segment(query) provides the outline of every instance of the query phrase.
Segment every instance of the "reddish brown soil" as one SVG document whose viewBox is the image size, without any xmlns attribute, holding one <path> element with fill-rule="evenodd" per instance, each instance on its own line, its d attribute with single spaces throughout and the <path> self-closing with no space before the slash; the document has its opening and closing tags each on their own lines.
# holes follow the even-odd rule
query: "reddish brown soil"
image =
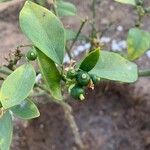
<svg viewBox="0 0 150 150">
<path fill-rule="evenodd" d="M 73 100 L 69 103 L 73 106 L 73 114 L 78 125 L 82 139 L 84 143 L 87 150 L 148 150 L 150 149 L 150 120 L 149 116 L 150 112 L 150 103 L 144 99 L 138 98 L 133 97 L 132 93 L 134 88 L 127 85 L 105 84 L 105 85 L 102 84 L 97 87 L 95 91 L 87 91 L 87 99 L 83 103 Z M 76 149 L 73 135 L 69 127 L 68 123 L 64 117 L 64 113 L 60 106 L 53 104 L 40 105 L 41 117 L 29 123 L 26 128 L 21 128 L 14 130 L 17 132 L 20 139 L 16 140 L 13 146 L 15 150 L 72 150 Z"/>
<path fill-rule="evenodd" d="M 72 100 L 68 100 L 72 107 L 74 116 L 80 131 L 81 137 L 87 150 L 150 150 L 150 93 L 149 95 L 150 87 L 150 82 L 149 78 L 142 78 L 134 86 L 114 84 L 99 85 L 95 91 L 87 91 L 87 94 L 85 102 L 80 102 Z M 31 121 L 27 124 L 26 122 L 20 122 L 18 119 L 14 121 L 14 138 L 12 146 L 12 150 L 73 150 L 77 149 L 72 132 L 61 108 L 59 105 L 52 103 L 40 105 L 41 116 L 37 119 Z M 97 15 L 96 26 L 100 29 L 104 29 L 109 22 L 115 22 L 113 26 L 107 31 L 106 36 L 110 36 L 111 38 L 124 39 L 126 38 L 128 29 L 133 26 L 136 18 L 135 12 L 128 6 L 124 6 L 116 3 L 111 0 L 101 0 L 97 0 Z M 16 1 L 5 5 L 0 3 L 0 63 L 4 63 L 4 56 L 8 55 L 9 50 L 13 50 L 18 44 L 24 44 L 28 42 L 19 30 L 18 21 L 18 15 L 22 5 L 22 0 L 13 0 Z M 80 16 L 89 16 L 91 19 L 90 6 L 91 0 L 82 1 L 80 0 L 72 0 L 72 2 L 76 4 Z M 66 25 L 78 30 L 80 21 L 71 17 L 71 18 L 64 20 L 65 24 Z M 150 66 L 149 59 L 144 55 L 138 62 L 141 68 L 149 68 Z M 143 28 L 150 31 L 150 23 L 149 18 L 144 18 Z M 117 25 L 121 25 L 124 27 L 124 31 L 120 33 L 116 31 Z M 83 33 L 89 33 L 90 29 L 88 24 L 84 29 Z M 110 48 L 110 44 L 105 47 Z M 150 4 L 149 0 L 145 3 Z"/>
</svg>

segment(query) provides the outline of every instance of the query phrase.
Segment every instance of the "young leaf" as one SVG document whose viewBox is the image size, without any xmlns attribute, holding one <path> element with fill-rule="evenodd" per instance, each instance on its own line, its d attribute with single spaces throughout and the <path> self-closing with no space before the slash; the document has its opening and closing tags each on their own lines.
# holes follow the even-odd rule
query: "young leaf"
<svg viewBox="0 0 150 150">
<path fill-rule="evenodd" d="M 25 99 L 22 103 L 18 105 L 11 108 L 11 111 L 17 116 L 23 119 L 30 119 L 35 118 L 40 116 L 40 115 L 39 111 L 36 105 L 29 99 Z"/>
<path fill-rule="evenodd" d="M 0 100 L 4 108 L 6 109 L 19 104 L 28 96 L 31 90 L 32 89 L 35 82 L 36 73 L 35 73 L 34 69 L 31 64 L 27 63 L 28 64 L 23 65 L 18 68 L 6 78 L 6 79 L 3 83 L 0 92 Z"/>
<path fill-rule="evenodd" d="M 128 49 L 128 59 L 130 60 L 134 60 L 138 58 L 144 54 L 150 47 L 150 33 L 144 31 L 137 28 L 133 28 L 129 30 L 127 41 Z"/>
<path fill-rule="evenodd" d="M 60 83 L 61 79 L 61 76 L 54 62 L 42 52 L 39 50 L 37 50 L 39 65 L 40 69 L 46 84 L 47 84 L 47 86 L 51 94 L 54 98 L 58 100 L 62 100 L 61 87 Z"/>
<path fill-rule="evenodd" d="M 97 63 L 99 59 L 100 51 L 100 50 L 98 47 L 97 49 L 88 54 L 87 58 L 86 56 L 85 58 L 81 63 L 79 68 L 87 72 L 88 72 L 94 68 L 94 67 Z"/>
<path fill-rule="evenodd" d="M 137 81 L 138 75 L 137 66 L 136 64 L 129 61 L 124 58 L 118 54 L 116 53 L 104 51 L 101 51 L 98 63 L 96 65 L 90 72 L 92 74 L 94 74 L 102 78 L 112 80 L 124 82 L 128 83 Z"/>
<path fill-rule="evenodd" d="M 13 130 L 12 119 L 10 114 L 8 111 L 4 113 L 3 116 L 0 116 L 0 150 L 9 150 L 10 148 L 11 143 L 12 139 Z"/>
<path fill-rule="evenodd" d="M 126 4 L 134 5 L 135 7 L 136 3 L 136 0 L 116 0 L 114 1 Z"/>
<path fill-rule="evenodd" d="M 62 17 L 65 16 L 72 16 L 76 15 L 77 10 L 76 9 L 76 8 L 73 4 L 69 2 L 65 2 L 61 0 L 60 1 L 56 1 L 56 10 L 58 14 L 58 16 Z"/>
<path fill-rule="evenodd" d="M 45 54 L 55 62 L 58 64 L 62 64 L 63 62 L 64 55 L 65 49 L 65 33 L 64 28 L 62 24 L 58 18 L 51 12 L 45 8 L 32 2 L 28 1 L 26 1 L 24 6 L 20 13 L 19 19 L 20 21 L 20 25 L 22 30 L 28 38 L 32 41 L 34 45 L 38 48 Z"/>
</svg>

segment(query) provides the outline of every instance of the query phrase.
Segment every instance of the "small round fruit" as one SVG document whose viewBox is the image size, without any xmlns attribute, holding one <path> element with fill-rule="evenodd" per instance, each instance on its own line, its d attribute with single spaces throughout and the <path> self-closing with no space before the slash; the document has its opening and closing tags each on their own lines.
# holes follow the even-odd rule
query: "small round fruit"
<svg viewBox="0 0 150 150">
<path fill-rule="evenodd" d="M 71 90 L 71 92 L 70 93 L 73 98 L 83 100 L 85 99 L 84 94 L 85 96 L 85 92 L 84 89 L 78 86 L 74 86 Z"/>
<path fill-rule="evenodd" d="M 70 69 L 67 73 L 67 78 L 72 79 L 76 77 L 77 73 L 74 69 Z"/>
<path fill-rule="evenodd" d="M 90 76 L 94 85 L 99 83 L 100 81 L 100 77 L 97 76 L 93 74 L 90 75 Z"/>
<path fill-rule="evenodd" d="M 33 61 L 37 59 L 37 54 L 36 50 L 31 49 L 31 50 L 28 51 L 26 55 L 27 59 L 31 61 Z"/>
<path fill-rule="evenodd" d="M 86 86 L 88 85 L 90 81 L 90 77 L 89 74 L 83 71 L 80 71 L 77 75 L 77 82 L 79 85 Z"/>
</svg>

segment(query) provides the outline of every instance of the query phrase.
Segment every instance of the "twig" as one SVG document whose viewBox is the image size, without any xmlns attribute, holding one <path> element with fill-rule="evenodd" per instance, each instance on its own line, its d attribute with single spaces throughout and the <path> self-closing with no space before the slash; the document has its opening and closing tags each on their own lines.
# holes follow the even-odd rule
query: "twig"
<svg viewBox="0 0 150 150">
<path fill-rule="evenodd" d="M 17 49 L 23 48 L 26 47 L 32 47 L 34 45 L 30 44 L 25 44 L 17 46 L 16 50 Z"/>
<path fill-rule="evenodd" d="M 75 38 L 72 43 L 70 47 L 70 51 L 72 49 L 80 34 L 84 26 L 87 21 L 87 17 L 86 19 L 82 20 L 82 22 L 78 31 L 75 37 Z"/>
<path fill-rule="evenodd" d="M 95 9 L 96 4 L 96 0 L 93 0 L 92 3 L 92 9 L 91 7 L 92 11 L 92 15 L 93 19 L 91 26 L 92 24 L 92 29 L 91 38 L 94 38 L 96 35 L 95 20 L 96 16 L 96 7 Z"/>
<path fill-rule="evenodd" d="M 8 75 L 12 73 L 12 70 L 11 70 L 6 67 L 2 66 L 1 68 L 0 66 L 0 73 L 5 74 L 3 75 Z"/>
<path fill-rule="evenodd" d="M 57 7 L 56 4 L 56 0 L 53 0 L 52 6 L 54 6 L 52 8 L 54 12 L 55 15 L 58 16 L 58 13 L 56 7 Z"/>
<path fill-rule="evenodd" d="M 49 91 L 46 86 L 39 84 L 35 84 L 36 87 L 38 87 L 48 93 L 49 93 Z"/>
<path fill-rule="evenodd" d="M 150 76 L 150 70 L 139 70 L 138 75 L 140 77 L 146 77 Z"/>
<path fill-rule="evenodd" d="M 72 56 L 70 52 L 70 51 L 66 45 L 65 49 L 66 47 L 66 51 L 68 55 L 70 60 L 72 60 Z"/>
<path fill-rule="evenodd" d="M 72 114 L 72 109 L 70 105 L 65 102 L 60 101 L 59 103 L 57 100 L 57 103 L 61 105 L 64 111 L 65 115 L 66 118 L 69 124 L 74 136 L 75 143 L 80 150 L 84 150 L 85 148 L 80 135 L 79 130 L 74 117 Z"/>
</svg>

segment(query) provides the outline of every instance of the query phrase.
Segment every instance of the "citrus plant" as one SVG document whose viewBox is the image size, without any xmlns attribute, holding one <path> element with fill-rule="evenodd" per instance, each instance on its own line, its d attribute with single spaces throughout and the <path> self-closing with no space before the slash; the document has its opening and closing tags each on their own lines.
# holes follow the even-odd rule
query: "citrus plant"
<svg viewBox="0 0 150 150">
<path fill-rule="evenodd" d="M 145 76 L 149 75 L 149 71 L 139 71 L 137 64 L 134 61 L 142 56 L 150 47 L 150 33 L 145 31 L 140 28 L 141 16 L 145 15 L 149 12 L 149 8 L 145 8 L 141 0 L 115 0 L 121 3 L 129 4 L 136 8 L 139 16 L 138 24 L 129 30 L 127 40 L 127 53 L 123 56 L 117 53 L 103 50 L 98 44 L 94 49 L 92 45 L 91 51 L 78 62 L 70 62 L 69 66 L 64 63 L 64 56 L 66 52 L 72 57 L 70 51 L 76 40 L 80 38 L 82 39 L 87 37 L 80 34 L 85 21 L 82 22 L 81 27 L 77 33 L 71 30 L 66 30 L 59 18 L 66 16 L 72 16 L 76 15 L 76 8 L 72 3 L 61 0 L 53 1 L 53 8 L 51 11 L 44 7 L 31 1 L 27 0 L 24 5 L 20 13 L 19 19 L 21 30 L 31 42 L 31 45 L 26 45 L 30 48 L 25 56 L 26 60 L 26 63 L 18 67 L 1 67 L 0 72 L 6 75 L 0 89 L 0 150 L 9 150 L 11 144 L 13 132 L 12 116 L 14 115 L 23 119 L 30 119 L 38 117 L 40 114 L 32 99 L 35 87 L 46 92 L 45 93 L 51 96 L 56 103 L 64 103 L 65 99 L 62 92 L 66 88 L 68 92 L 75 100 L 82 101 L 85 99 L 85 89 L 88 88 L 94 89 L 95 85 L 101 83 L 101 81 L 108 80 L 116 81 L 122 83 L 132 83 L 136 82 L 139 76 Z M 42 82 L 36 82 L 36 78 L 37 72 L 32 61 L 38 61 L 39 71 L 42 75 Z M 68 41 L 73 40 L 71 47 L 68 49 Z"/>
</svg>

